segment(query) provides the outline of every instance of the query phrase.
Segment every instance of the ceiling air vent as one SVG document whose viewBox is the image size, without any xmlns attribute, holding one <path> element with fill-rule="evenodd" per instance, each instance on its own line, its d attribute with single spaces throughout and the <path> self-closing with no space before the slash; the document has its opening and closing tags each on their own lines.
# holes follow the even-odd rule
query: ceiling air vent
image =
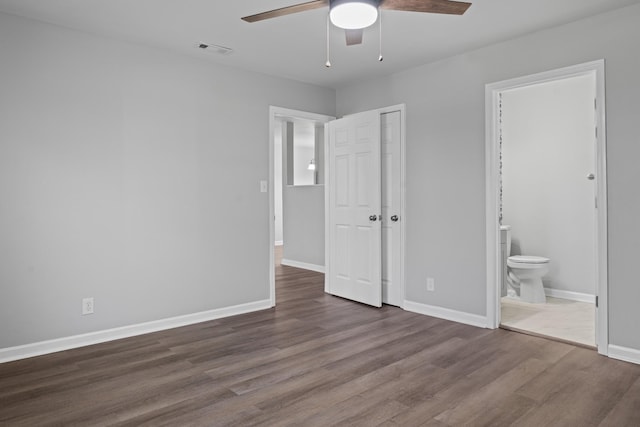
<svg viewBox="0 0 640 427">
<path fill-rule="evenodd" d="M 232 53 L 233 53 L 233 49 L 226 47 L 218 45 L 200 42 L 195 46 L 198 48 L 206 52 L 211 53 L 223 55 L 228 55 Z"/>
</svg>

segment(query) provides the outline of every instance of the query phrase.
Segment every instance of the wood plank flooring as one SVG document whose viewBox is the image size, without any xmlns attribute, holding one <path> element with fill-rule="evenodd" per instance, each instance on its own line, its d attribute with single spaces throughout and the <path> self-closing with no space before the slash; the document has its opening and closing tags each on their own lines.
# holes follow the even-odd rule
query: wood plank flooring
<svg viewBox="0 0 640 427">
<path fill-rule="evenodd" d="M 0 365 L 0 426 L 78 425 L 155 426 L 328 426 L 332 425 L 365 426 L 640 426 L 640 366 L 599 356 L 595 351 L 503 330 L 486 330 L 407 312 L 387 305 L 380 310 L 327 295 L 323 291 L 323 275 L 290 267 L 277 266 L 277 308 Z"/>
</svg>

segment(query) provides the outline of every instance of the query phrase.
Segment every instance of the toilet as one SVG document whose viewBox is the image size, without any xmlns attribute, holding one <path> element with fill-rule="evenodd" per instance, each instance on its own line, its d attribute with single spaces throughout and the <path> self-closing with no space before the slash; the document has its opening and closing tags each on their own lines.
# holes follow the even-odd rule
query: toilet
<svg viewBox="0 0 640 427">
<path fill-rule="evenodd" d="M 509 256 L 507 259 L 507 265 L 509 272 L 509 279 L 515 286 L 519 285 L 520 291 L 520 300 L 525 302 L 534 303 L 546 303 L 546 298 L 542 278 L 549 270 L 549 259 L 544 257 L 519 255 L 520 256 Z"/>
<path fill-rule="evenodd" d="M 546 298 L 542 278 L 545 274 L 549 272 L 549 265 L 550 259 L 545 257 L 524 255 L 518 255 L 510 256 L 511 239 L 510 226 L 502 226 L 501 231 L 506 232 L 506 248 L 507 246 L 506 259 L 507 273 L 506 282 L 510 288 L 519 289 L 519 299 L 524 302 L 533 303 L 546 303 Z"/>
</svg>

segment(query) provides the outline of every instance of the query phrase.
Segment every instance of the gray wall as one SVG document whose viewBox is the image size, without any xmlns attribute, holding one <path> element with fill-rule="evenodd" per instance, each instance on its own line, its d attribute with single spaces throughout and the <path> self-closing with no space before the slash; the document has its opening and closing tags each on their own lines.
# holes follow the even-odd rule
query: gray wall
<svg viewBox="0 0 640 427">
<path fill-rule="evenodd" d="M 165 51 L 115 41 L 15 17 L 0 14 L 0 334 L 1 348 L 269 299 L 269 231 L 268 194 L 259 192 L 259 180 L 268 180 L 269 105 L 335 115 L 335 91 L 229 68 Z M 95 315 L 81 316 L 81 298 L 95 297 Z"/>
<path fill-rule="evenodd" d="M 549 271 L 543 279 L 545 287 L 555 289 L 592 295 L 596 294 L 596 238 L 595 181 L 586 180 L 587 174 L 595 172 L 594 100 L 596 95 L 595 75 L 587 75 L 503 92 L 501 104 L 503 207 L 503 224 L 511 224 L 512 254 L 538 255 L 550 258 Z"/>
<path fill-rule="evenodd" d="M 283 259 L 292 261 L 305 263 L 325 267 L 324 256 L 324 185 L 315 185 L 313 186 L 285 186 L 283 191 L 284 237 Z"/>
<path fill-rule="evenodd" d="M 609 225 L 609 261 L 610 343 L 640 350 L 640 338 L 635 325 L 640 324 L 640 289 L 637 278 L 638 242 L 640 238 L 640 193 L 636 190 L 640 179 L 640 169 L 637 164 L 640 154 L 637 122 L 640 115 L 640 57 L 637 53 L 640 36 L 640 6 L 636 5 L 606 14 L 540 32 L 382 78 L 346 87 L 337 92 L 337 113 L 341 115 L 404 102 L 407 110 L 407 217 L 406 299 L 480 315 L 485 314 L 485 143 L 485 127 L 484 88 L 488 83 L 599 59 L 606 58 Z M 425 279 L 428 275 L 436 278 L 435 292 L 426 293 Z"/>
</svg>

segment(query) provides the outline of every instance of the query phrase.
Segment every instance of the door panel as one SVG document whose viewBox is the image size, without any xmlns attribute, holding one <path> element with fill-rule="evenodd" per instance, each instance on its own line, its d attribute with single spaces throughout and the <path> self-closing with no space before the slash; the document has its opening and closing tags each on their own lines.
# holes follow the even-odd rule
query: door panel
<svg viewBox="0 0 640 427">
<path fill-rule="evenodd" d="M 375 306 L 380 307 L 382 302 L 381 269 L 381 224 L 377 217 L 381 212 L 380 121 L 380 114 L 376 112 L 365 112 L 330 122 L 327 127 L 329 133 L 327 190 L 329 194 L 327 216 L 327 250 L 329 261 L 325 279 L 327 292 L 339 296 Z"/>
<path fill-rule="evenodd" d="M 334 161 L 335 167 L 335 172 L 333 176 L 336 182 L 345 183 L 342 185 L 336 186 L 334 194 L 336 199 L 335 202 L 336 206 L 342 208 L 347 208 L 349 204 L 349 159 L 348 155 L 336 156 Z"/>
<path fill-rule="evenodd" d="M 384 252 L 382 258 L 382 275 L 383 303 L 401 306 L 403 301 L 400 266 L 402 254 L 401 239 L 401 231 L 403 218 L 400 217 L 401 207 L 401 115 L 399 111 L 381 114 L 381 128 L 382 184 L 382 247 Z M 397 221 L 390 220 L 395 214 Z"/>
</svg>

